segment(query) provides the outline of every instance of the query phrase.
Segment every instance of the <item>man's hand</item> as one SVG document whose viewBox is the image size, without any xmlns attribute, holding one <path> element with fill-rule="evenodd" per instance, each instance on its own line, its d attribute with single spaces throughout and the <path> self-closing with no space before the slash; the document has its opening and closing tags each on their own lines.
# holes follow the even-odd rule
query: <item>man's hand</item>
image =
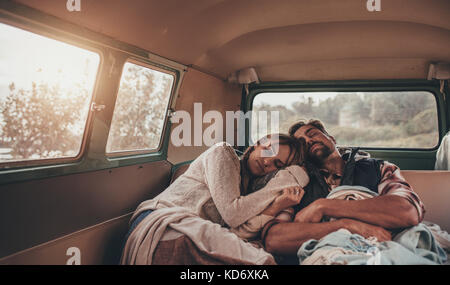
<svg viewBox="0 0 450 285">
<path fill-rule="evenodd" d="M 342 218 L 339 222 L 341 223 L 342 227 L 347 229 L 352 233 L 358 234 L 366 238 L 371 237 L 376 237 L 378 241 L 384 241 L 391 240 L 391 236 L 390 232 L 385 229 L 381 227 L 370 224 L 354 219 Z M 325 205 L 326 199 L 318 199 L 297 213 L 294 221 L 301 223 L 320 223 L 324 215 L 325 209 Z"/>
<path fill-rule="evenodd" d="M 350 231 L 350 232 L 354 234 L 358 234 L 364 237 L 364 238 L 375 237 L 377 238 L 378 242 L 387 241 L 392 239 L 391 233 L 385 229 L 381 227 L 369 224 L 359 221 L 351 219 L 341 219 L 340 221 L 343 225 L 343 227 Z"/>
<path fill-rule="evenodd" d="M 318 199 L 306 207 L 296 214 L 294 222 L 305 223 L 318 223 L 322 220 L 323 216 L 323 210 L 322 199 Z"/>
</svg>

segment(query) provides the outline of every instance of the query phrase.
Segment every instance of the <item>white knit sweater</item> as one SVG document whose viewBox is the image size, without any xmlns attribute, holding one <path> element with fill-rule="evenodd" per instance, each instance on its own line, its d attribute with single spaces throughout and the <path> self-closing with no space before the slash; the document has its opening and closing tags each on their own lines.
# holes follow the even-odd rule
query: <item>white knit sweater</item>
<svg viewBox="0 0 450 285">
<path fill-rule="evenodd" d="M 246 196 L 241 196 L 240 186 L 241 180 L 240 161 L 233 148 L 228 143 L 222 142 L 211 147 L 192 162 L 187 171 L 179 177 L 164 191 L 153 199 L 142 202 L 133 215 L 132 220 L 144 210 L 178 206 L 186 208 L 204 218 L 223 225 L 227 225 L 232 228 L 236 228 L 258 215 L 277 197 L 282 189 L 294 186 L 305 186 L 309 180 L 307 175 L 299 166 L 295 171 L 289 170 L 281 171 L 263 188 Z"/>
</svg>

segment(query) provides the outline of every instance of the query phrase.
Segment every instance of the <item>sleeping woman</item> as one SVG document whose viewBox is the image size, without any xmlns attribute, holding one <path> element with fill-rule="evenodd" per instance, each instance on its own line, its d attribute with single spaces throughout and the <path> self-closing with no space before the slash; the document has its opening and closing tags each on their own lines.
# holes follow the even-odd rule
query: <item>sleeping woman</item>
<svg viewBox="0 0 450 285">
<path fill-rule="evenodd" d="M 252 239 L 268 221 L 285 209 L 299 203 L 303 193 L 302 187 L 308 183 L 309 179 L 305 171 L 298 165 L 302 163 L 304 158 L 304 145 L 299 141 L 287 135 L 277 133 L 276 137 L 269 135 L 261 139 L 253 146 L 248 147 L 241 159 L 228 143 L 219 143 L 211 147 L 192 162 L 186 172 L 177 179 L 164 191 L 153 199 L 145 201 L 139 205 L 131 220 L 130 234 L 148 215 L 152 216 L 159 209 L 171 208 L 176 207 L 185 209 L 197 216 L 227 228 L 243 239 Z M 248 186 L 252 183 L 255 178 L 262 177 L 277 170 L 275 178 L 270 180 L 264 188 L 252 193 L 247 193 Z"/>
</svg>

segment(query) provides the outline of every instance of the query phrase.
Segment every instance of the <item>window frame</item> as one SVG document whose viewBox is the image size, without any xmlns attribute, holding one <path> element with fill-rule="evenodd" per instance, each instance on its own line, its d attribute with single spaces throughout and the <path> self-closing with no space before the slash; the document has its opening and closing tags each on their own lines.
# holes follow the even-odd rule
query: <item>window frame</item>
<svg viewBox="0 0 450 285">
<path fill-rule="evenodd" d="M 118 91 L 122 65 L 130 58 L 174 72 L 176 75 L 169 104 L 170 109 L 174 108 L 185 72 L 187 72 L 187 66 L 152 53 L 144 49 L 88 29 L 84 27 L 14 2 L 6 2 L 0 5 L 0 22 L 15 27 L 72 45 L 96 52 L 100 55 L 99 67 L 91 101 L 91 109 L 93 102 L 107 107 L 103 110 L 89 112 L 81 150 L 76 160 L 72 158 L 63 160 L 63 158 L 31 161 L 12 165 L 9 161 L 7 167 L 0 168 L 0 185 L 43 179 L 109 169 L 110 173 L 114 168 L 145 164 L 160 161 L 166 161 L 169 146 L 171 122 L 167 117 L 161 138 L 159 151 L 150 153 L 127 155 L 119 157 L 106 157 L 105 149 L 117 93 Z"/>
<path fill-rule="evenodd" d="M 108 160 L 114 160 L 114 158 L 120 158 L 129 157 L 137 155 L 159 153 L 164 146 L 165 138 L 169 122 L 170 124 L 170 114 L 174 98 L 174 93 L 176 89 L 177 84 L 178 76 L 177 72 L 167 67 L 135 57 L 130 56 L 123 63 L 120 75 L 120 80 L 121 81 L 126 63 L 130 63 L 153 70 L 168 74 L 173 76 L 173 80 L 169 96 L 169 99 L 166 110 L 160 138 L 157 148 L 153 149 L 131 150 L 108 152 L 106 150 L 107 140 L 105 146 L 105 155 Z M 120 86 L 120 82 L 119 82 L 116 95 L 115 96 L 116 100 L 114 104 L 113 117 L 117 102 Z M 111 125 L 109 127 L 107 141 L 109 138 L 109 134 L 111 130 Z M 113 116 L 111 119 L 111 124 L 112 122 Z"/>
<path fill-rule="evenodd" d="M 355 80 L 353 81 L 317 81 L 301 82 L 263 83 L 250 85 L 244 112 L 252 110 L 255 97 L 262 93 L 281 93 L 324 92 L 396 92 L 417 91 L 428 92 L 434 96 L 437 110 L 438 132 L 439 137 L 437 145 L 432 148 L 410 148 L 388 147 L 360 147 L 361 149 L 371 151 L 381 152 L 385 153 L 390 152 L 436 152 L 439 147 L 441 141 L 447 130 L 447 126 L 445 116 L 445 103 L 443 97 L 434 81 L 420 80 L 386 80 L 364 81 Z M 246 143 L 249 142 L 251 127 L 251 119 L 246 124 Z M 347 147 L 343 145 L 340 147 Z"/>
<path fill-rule="evenodd" d="M 6 18 L 0 18 L 0 24 L 4 24 L 14 28 L 20 29 L 40 36 L 76 47 L 97 54 L 99 58 L 99 63 L 97 69 L 90 99 L 86 121 L 84 127 L 84 131 L 81 140 L 80 148 L 76 156 L 68 157 L 34 159 L 15 161 L 10 161 L 0 162 L 0 171 L 3 169 L 12 169 L 24 167 L 43 166 L 75 163 L 81 161 L 87 150 L 87 146 L 92 125 L 93 113 L 92 106 L 95 101 L 95 98 L 99 84 L 100 75 L 104 61 L 104 52 L 100 47 L 71 39 L 62 35 L 50 33 L 40 26 L 32 26 L 32 25 L 17 21 L 12 21 Z"/>
</svg>

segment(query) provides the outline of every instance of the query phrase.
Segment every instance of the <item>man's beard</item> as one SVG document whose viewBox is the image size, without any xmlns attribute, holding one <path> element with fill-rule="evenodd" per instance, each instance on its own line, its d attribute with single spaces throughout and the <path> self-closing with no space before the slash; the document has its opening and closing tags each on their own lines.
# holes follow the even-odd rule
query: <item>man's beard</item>
<svg viewBox="0 0 450 285">
<path fill-rule="evenodd" d="M 316 144 L 320 144 L 322 147 L 318 154 L 314 154 L 309 151 L 308 150 L 307 159 L 317 166 L 322 166 L 327 158 L 334 152 L 329 148 L 329 147 L 324 144 L 320 142 L 318 143 L 314 143 Z M 312 146 L 308 147 L 311 148 L 311 147 Z"/>
</svg>

